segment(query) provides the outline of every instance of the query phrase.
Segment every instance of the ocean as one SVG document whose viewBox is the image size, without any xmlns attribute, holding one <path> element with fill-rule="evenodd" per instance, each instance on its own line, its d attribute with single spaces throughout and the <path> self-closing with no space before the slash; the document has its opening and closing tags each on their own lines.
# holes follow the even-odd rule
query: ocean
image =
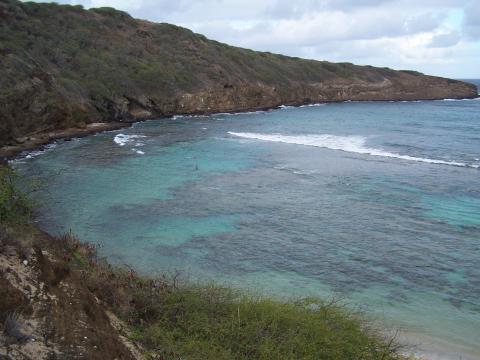
<svg viewBox="0 0 480 360">
<path fill-rule="evenodd" d="M 180 116 L 137 123 L 131 128 L 68 141 L 59 141 L 43 150 L 29 153 L 12 162 L 19 172 L 41 178 L 43 186 L 37 197 L 42 206 L 37 218 L 42 228 L 54 234 L 71 231 L 81 239 L 100 245 L 100 252 L 112 262 L 129 264 L 141 272 L 152 274 L 178 270 L 190 278 L 215 281 L 282 297 L 317 295 L 327 298 L 340 297 L 350 306 L 361 309 L 383 327 L 400 331 L 400 339 L 416 345 L 411 351 L 437 359 L 480 359 L 480 99 L 406 102 L 351 102 L 316 105 L 239 114 L 217 114 L 209 116 Z"/>
</svg>

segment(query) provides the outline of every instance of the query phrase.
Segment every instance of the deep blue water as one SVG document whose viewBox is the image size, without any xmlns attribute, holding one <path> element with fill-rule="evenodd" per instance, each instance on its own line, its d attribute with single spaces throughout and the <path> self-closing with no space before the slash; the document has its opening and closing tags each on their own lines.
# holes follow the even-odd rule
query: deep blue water
<svg viewBox="0 0 480 360">
<path fill-rule="evenodd" d="M 47 230 L 55 233 L 71 230 L 82 239 L 101 244 L 101 251 L 113 261 L 127 263 L 147 273 L 180 269 L 194 277 L 223 281 L 247 288 L 257 288 L 283 296 L 342 295 L 352 304 L 361 306 L 387 327 L 400 328 L 423 343 L 422 349 L 450 358 L 476 359 L 480 350 L 480 100 L 458 101 L 386 102 L 341 103 L 234 115 L 219 114 L 206 117 L 180 117 L 138 123 L 132 128 L 61 143 L 42 153 L 34 153 L 13 163 L 21 172 L 44 176 L 47 189 L 39 196 L 45 205 L 40 215 L 40 224 Z"/>
</svg>

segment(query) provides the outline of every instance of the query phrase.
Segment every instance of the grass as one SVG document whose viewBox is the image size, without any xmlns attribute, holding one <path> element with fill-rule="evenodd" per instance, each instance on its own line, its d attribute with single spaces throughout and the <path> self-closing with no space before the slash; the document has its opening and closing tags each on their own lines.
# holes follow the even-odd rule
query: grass
<svg viewBox="0 0 480 360">
<path fill-rule="evenodd" d="M 312 298 L 294 301 L 282 301 L 246 294 L 234 289 L 212 285 L 187 284 L 166 292 L 142 312 L 131 314 L 129 321 L 135 330 L 134 339 L 144 344 L 147 349 L 161 349 L 154 352 L 167 359 L 325 359 L 396 359 L 395 349 L 376 335 L 364 329 L 360 318 L 341 306 Z"/>
<path fill-rule="evenodd" d="M 32 204 L 27 193 L 22 186 L 19 176 L 9 167 L 0 165 L 0 223 L 21 223 L 26 221 L 31 217 Z"/>
</svg>

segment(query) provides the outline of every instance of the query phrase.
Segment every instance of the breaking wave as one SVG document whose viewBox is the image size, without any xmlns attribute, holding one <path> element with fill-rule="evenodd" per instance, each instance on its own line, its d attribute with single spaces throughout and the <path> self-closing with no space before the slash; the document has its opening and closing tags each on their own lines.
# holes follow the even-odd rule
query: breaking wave
<svg viewBox="0 0 480 360">
<path fill-rule="evenodd" d="M 141 143 L 138 139 L 147 137 L 143 135 L 131 135 L 119 134 L 114 137 L 113 141 L 117 144 L 121 146 L 125 146 L 127 144 L 135 142 L 135 146 L 141 146 L 145 144 Z"/>
<path fill-rule="evenodd" d="M 451 102 L 458 101 L 476 101 L 480 100 L 480 96 L 475 98 L 470 98 L 454 99 L 449 98 L 438 100 L 434 100 L 437 101 Z"/>
<path fill-rule="evenodd" d="M 145 145 L 140 139 L 145 138 L 147 137 L 143 135 L 134 135 L 118 134 L 114 137 L 113 141 L 120 146 L 124 146 L 128 144 L 129 145 L 134 147 L 131 150 L 137 154 L 142 155 L 146 154 L 144 152 L 136 148 L 141 147 Z"/>
<path fill-rule="evenodd" d="M 279 142 L 284 143 L 318 147 L 354 153 L 392 158 L 411 161 L 462 167 L 479 168 L 480 165 L 469 164 L 462 162 L 433 159 L 398 154 L 366 146 L 366 138 L 361 136 L 340 136 L 327 134 L 287 136 L 289 135 L 274 134 L 244 133 L 235 132 L 227 132 L 231 135 L 243 138 L 274 142 Z"/>
<path fill-rule="evenodd" d="M 44 154 L 48 151 L 53 149 L 58 146 L 56 142 L 45 145 L 38 150 L 26 151 L 21 154 L 18 158 L 11 160 L 9 160 L 9 163 L 21 163 L 26 159 L 31 159 Z"/>
</svg>

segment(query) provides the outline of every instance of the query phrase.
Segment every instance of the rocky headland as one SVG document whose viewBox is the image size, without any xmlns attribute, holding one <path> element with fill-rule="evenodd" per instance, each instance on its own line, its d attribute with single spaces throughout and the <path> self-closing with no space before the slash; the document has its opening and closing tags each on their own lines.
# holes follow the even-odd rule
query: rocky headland
<svg viewBox="0 0 480 360">
<path fill-rule="evenodd" d="M 132 18 L 126 13 L 110 8 L 84 9 L 80 6 L 73 6 L 0 0 L 0 138 L 1 156 L 8 156 L 61 137 L 114 128 L 136 121 L 180 114 L 201 114 L 217 112 L 235 112 L 278 107 L 283 104 L 291 105 L 352 100 L 408 100 L 477 97 L 477 90 L 474 85 L 459 81 L 425 75 L 415 72 L 302 59 L 235 47 L 210 40 L 187 29 L 164 23 L 158 24 Z"/>
</svg>

